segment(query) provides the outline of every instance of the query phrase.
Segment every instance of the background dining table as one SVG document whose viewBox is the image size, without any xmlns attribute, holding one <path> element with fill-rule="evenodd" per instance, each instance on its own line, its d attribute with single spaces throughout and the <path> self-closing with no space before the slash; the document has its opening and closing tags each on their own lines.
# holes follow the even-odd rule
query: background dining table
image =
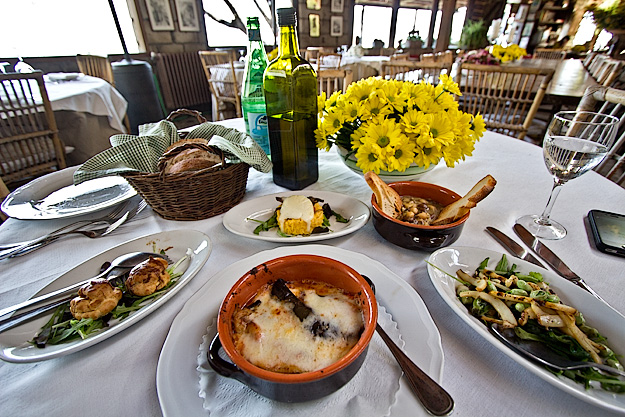
<svg viewBox="0 0 625 417">
<path fill-rule="evenodd" d="M 230 233 L 222 223 L 223 215 L 197 221 L 168 221 L 147 210 L 108 236 L 91 240 L 81 236 L 68 238 L 25 256 L 1 261 L 0 308 L 25 300 L 66 271 L 101 252 L 134 238 L 162 231 L 193 229 L 208 234 L 213 244 L 213 251 L 203 269 L 169 301 L 158 310 L 130 328 L 94 346 L 67 356 L 32 364 L 0 363 L 0 409 L 2 415 L 47 416 L 86 414 L 93 416 L 131 415 L 136 416 L 157 416 L 162 414 L 156 384 L 157 364 L 172 322 L 188 300 L 225 267 L 259 252 L 293 244 L 253 240 Z M 370 221 L 363 228 L 351 234 L 317 243 L 362 254 L 383 264 L 409 284 L 425 303 L 440 335 L 444 360 L 442 376 L 433 375 L 455 399 L 454 416 L 584 416 L 595 415 L 610 416 L 618 414 L 583 401 L 542 380 L 485 340 L 454 313 L 437 292 L 427 273 L 428 252 L 404 249 L 383 240 Z M 450 169 L 442 164 L 419 177 L 420 181 L 436 183 L 464 195 L 479 180 L 489 173 L 498 181 L 494 191 L 472 211 L 461 236 L 454 246 L 475 247 L 506 253 L 483 229 L 491 225 L 514 237 L 512 226 L 519 216 L 542 211 L 553 182 L 543 162 L 541 147 L 487 131 L 470 157 Z M 625 205 L 625 190 L 592 171 L 565 185 L 553 210 L 552 216 L 566 226 L 568 234 L 563 240 L 545 242 L 556 253 L 617 311 L 625 315 L 625 286 L 622 279 L 625 259 L 601 253 L 594 247 L 587 229 L 586 216 L 590 209 L 623 212 Z M 335 150 L 319 153 L 320 180 L 301 192 L 314 197 L 316 191 L 330 191 L 355 198 L 370 206 L 371 193 L 362 176 L 346 168 Z M 170 393 L 184 401 L 185 410 L 170 415 L 207 415 L 198 396 L 199 386 L 195 354 L 180 358 L 181 366 L 175 373 L 183 376 L 192 388 Z M 34 238 L 74 219 L 35 221 L 9 219 L 0 228 L 0 243 Z M 271 175 L 250 170 L 244 201 L 287 190 L 273 184 Z M 427 415 L 413 397 L 412 415 Z M 224 122 L 226 126 L 242 128 L 242 118 Z M 426 369 L 423 355 L 416 355 L 413 360 Z M 391 314 L 401 306 L 384 305 Z M 240 415 L 253 416 L 255 410 L 245 409 Z M 200 339 L 185 342 L 199 347 Z M 396 401 L 409 401 L 404 395 Z"/>
<path fill-rule="evenodd" d="M 129 102 L 111 84 L 100 78 L 84 75 L 72 80 L 59 80 L 48 74 L 45 78 L 45 85 L 55 117 L 59 131 L 59 136 L 63 143 L 75 149 L 67 155 L 68 166 L 82 163 L 93 156 L 111 146 L 109 140 L 111 135 L 125 133 L 124 119 Z"/>
</svg>

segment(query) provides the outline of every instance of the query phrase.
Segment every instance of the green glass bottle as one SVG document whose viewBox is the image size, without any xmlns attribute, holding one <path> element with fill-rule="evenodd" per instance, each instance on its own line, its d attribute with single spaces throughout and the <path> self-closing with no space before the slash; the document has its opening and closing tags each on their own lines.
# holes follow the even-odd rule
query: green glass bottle
<svg viewBox="0 0 625 417">
<path fill-rule="evenodd" d="M 249 45 L 247 56 L 245 62 L 245 68 L 241 101 L 246 130 L 249 135 L 257 142 L 268 156 L 270 153 L 264 92 L 263 89 L 263 76 L 268 64 L 267 56 L 261 38 L 259 21 L 258 17 L 248 17 L 247 22 Z"/>
<path fill-rule="evenodd" d="M 318 152 L 315 141 L 314 132 L 317 126 L 317 76 L 311 65 L 300 56 L 296 28 L 295 8 L 282 8 L 277 11 L 280 30 L 280 40 L 278 58 L 270 63 L 264 75 L 264 90 L 267 113 L 274 182 L 278 185 L 294 190 L 302 189 L 318 180 Z"/>
</svg>

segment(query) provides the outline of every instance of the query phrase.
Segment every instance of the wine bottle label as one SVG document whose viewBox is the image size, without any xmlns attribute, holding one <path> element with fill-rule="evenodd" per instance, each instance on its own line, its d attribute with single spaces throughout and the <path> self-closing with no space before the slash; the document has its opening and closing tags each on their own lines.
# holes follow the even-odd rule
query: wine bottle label
<svg viewBox="0 0 625 417">
<path fill-rule="evenodd" d="M 265 76 L 270 76 L 281 77 L 286 78 L 286 73 L 284 70 L 278 69 L 270 69 L 266 72 Z"/>
</svg>

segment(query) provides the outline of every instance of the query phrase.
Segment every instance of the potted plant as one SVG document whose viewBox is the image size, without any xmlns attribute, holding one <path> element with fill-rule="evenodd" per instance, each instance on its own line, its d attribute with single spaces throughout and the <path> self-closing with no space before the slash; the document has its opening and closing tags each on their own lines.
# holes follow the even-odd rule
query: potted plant
<svg viewBox="0 0 625 417">
<path fill-rule="evenodd" d="M 625 0 L 607 0 L 600 4 L 592 6 L 588 9 L 592 12 L 594 21 L 599 29 L 604 29 L 613 34 L 613 42 L 611 42 L 612 47 L 610 52 L 613 57 L 618 57 L 625 48 Z"/>
<path fill-rule="evenodd" d="M 487 35 L 489 27 L 483 20 L 474 21 L 468 20 L 464 25 L 460 40 L 460 44 L 461 48 L 471 50 L 485 48 L 489 43 Z"/>
</svg>

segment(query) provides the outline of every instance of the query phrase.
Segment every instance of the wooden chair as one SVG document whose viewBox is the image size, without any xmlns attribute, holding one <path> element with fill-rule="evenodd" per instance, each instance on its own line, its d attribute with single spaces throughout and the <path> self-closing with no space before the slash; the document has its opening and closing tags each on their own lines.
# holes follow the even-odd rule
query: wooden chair
<svg viewBox="0 0 625 417">
<path fill-rule="evenodd" d="M 554 74 L 554 69 L 470 64 L 459 64 L 456 79 L 462 93 L 458 100 L 461 109 L 472 114 L 480 113 L 484 118 L 487 129 L 522 139 L 524 138 L 540 105 L 545 94 L 546 89 Z"/>
<path fill-rule="evenodd" d="M 1 177 L 0 178 L 0 204 L 10 193 L 9 189 L 3 181 Z M 1 210 L 0 213 L 0 224 L 8 218 Z"/>
<path fill-rule="evenodd" d="M 233 105 L 237 117 L 242 117 L 242 113 L 240 97 L 240 82 L 237 78 L 234 66 L 235 56 L 233 51 L 200 51 L 198 52 L 214 100 L 213 107 L 213 121 L 224 120 L 224 113 L 229 105 Z"/>
<path fill-rule="evenodd" d="M 595 79 L 597 83 L 603 86 L 611 86 L 618 79 L 621 74 L 623 70 L 624 62 L 619 60 L 610 59 L 606 59 L 597 67 Z"/>
<path fill-rule="evenodd" d="M 424 80 L 432 84 L 436 84 L 440 75 L 443 73 L 450 74 L 452 65 L 444 62 L 430 62 L 408 61 L 401 61 L 391 61 L 383 63 L 381 69 L 381 77 L 387 79 L 395 79 L 403 81 L 411 81 L 416 83 Z"/>
<path fill-rule="evenodd" d="M 564 60 L 566 56 L 566 51 L 563 49 L 535 48 L 532 59 L 537 59 L 558 60 Z"/>
<path fill-rule="evenodd" d="M 7 186 L 21 183 L 46 173 L 65 168 L 65 150 L 58 136 L 57 126 L 44 83 L 42 71 L 36 71 L 32 73 L 20 73 L 0 74 L 0 177 Z"/>
<path fill-rule="evenodd" d="M 87 75 L 100 78 L 106 81 L 114 87 L 115 85 L 113 73 L 111 64 L 106 57 L 91 55 L 79 55 L 76 56 L 77 64 L 80 72 Z M 124 124 L 126 128 L 126 133 L 131 133 L 131 128 L 127 113 L 124 118 Z"/>
<path fill-rule="evenodd" d="M 335 52 L 333 48 L 323 47 L 311 46 L 307 47 L 304 55 L 304 59 L 312 65 L 316 67 L 318 59 L 320 53 L 326 53 L 330 54 Z"/>
<path fill-rule="evenodd" d="M 410 59 L 410 54 L 408 53 L 399 53 L 401 54 L 396 53 L 390 56 L 390 58 L 391 61 L 405 61 Z"/>
<path fill-rule="evenodd" d="M 419 57 L 421 62 L 433 62 L 442 63 L 453 64 L 454 60 L 454 53 L 448 50 L 448 51 L 433 53 L 423 54 Z"/>
<path fill-rule="evenodd" d="M 594 170 L 598 172 L 620 185 L 625 187 L 625 118 L 623 117 L 625 112 L 625 91 L 603 86 L 593 86 L 587 88 L 582 99 L 578 105 L 577 110 L 588 111 L 593 111 L 614 116 L 620 119 L 619 126 L 615 143 L 606 157 Z"/>
<path fill-rule="evenodd" d="M 317 72 L 318 84 L 318 94 L 325 92 L 327 98 L 333 93 L 337 91 L 341 91 L 345 92 L 348 85 L 352 83 L 353 77 L 352 71 L 347 70 L 327 69 L 322 69 Z"/>
<path fill-rule="evenodd" d="M 91 55 L 79 55 L 76 56 L 77 64 L 80 72 L 84 74 L 104 79 L 112 85 L 115 85 L 112 68 L 111 64 L 106 57 Z"/>
<path fill-rule="evenodd" d="M 324 69 L 333 69 L 337 70 L 340 69 L 341 62 L 342 56 L 341 54 L 335 53 L 319 52 L 318 56 L 317 54 L 316 67 L 317 71 Z"/>
</svg>

